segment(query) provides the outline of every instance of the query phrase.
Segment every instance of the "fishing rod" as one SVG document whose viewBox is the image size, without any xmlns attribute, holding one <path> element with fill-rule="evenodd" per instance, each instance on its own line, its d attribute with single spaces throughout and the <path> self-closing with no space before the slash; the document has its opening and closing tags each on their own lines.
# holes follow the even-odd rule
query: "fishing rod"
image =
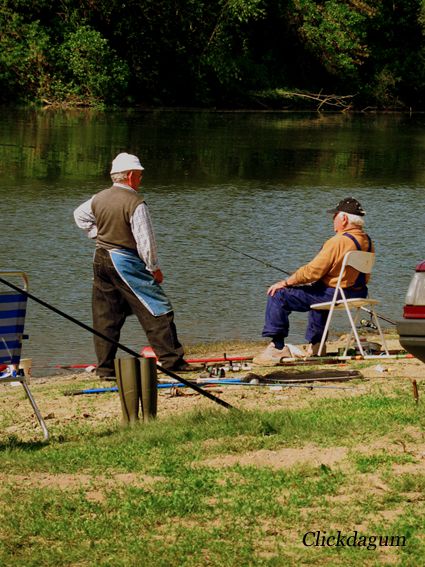
<svg viewBox="0 0 425 567">
<path fill-rule="evenodd" d="M 0 277 L 0 282 L 31 299 L 50 310 L 97 336 L 107 341 L 136 358 L 140 358 L 140 354 L 89 326 L 70 315 L 60 310 L 48 303 L 42 300 L 25 290 L 15 285 Z M 202 395 L 207 397 L 218 404 L 229 409 L 235 409 L 232 405 L 217 397 L 192 382 L 185 379 L 179 376 L 172 371 L 157 365 L 158 370 L 178 381 L 193 389 Z"/>
<path fill-rule="evenodd" d="M 310 389 L 325 389 L 348 390 L 355 390 L 358 388 L 326 385 L 299 384 L 283 383 L 267 383 L 253 384 L 240 381 L 228 384 L 234 386 L 262 387 L 277 388 L 275 387 L 290 388 L 294 388 L 298 387 Z M 75 396 L 89 394 L 114 393 L 118 391 L 118 387 L 114 386 L 115 387 L 99 388 L 92 388 L 76 390 L 72 390 L 64 392 L 64 396 Z M 162 384 L 158 384 L 158 389 L 170 389 L 176 387 L 185 387 L 184 384 L 174 383 L 166 383 Z M 204 386 L 212 385 L 215 386 L 228 385 L 226 381 L 222 381 L 210 382 Z"/>
<path fill-rule="evenodd" d="M 234 248 L 228 245 L 218 241 L 202 235 L 205 239 L 213 243 L 229 249 L 237 253 L 247 257 L 256 261 L 270 268 L 272 268 L 286 275 L 291 275 L 291 272 L 286 271 L 281 268 L 270 263 L 262 260 L 251 255 Z M 393 325 L 396 325 L 396 322 L 384 316 L 377 314 L 377 317 Z M 366 312 L 371 315 L 373 312 L 365 307 L 360 307 L 360 309 Z"/>
<path fill-rule="evenodd" d="M 264 261 L 251 255 L 236 249 L 230 246 L 207 237 L 203 235 L 202 235 L 205 239 L 215 244 L 218 244 L 235 252 L 239 254 L 243 255 L 260 263 L 270 268 L 272 268 L 281 272 L 287 275 L 291 275 L 291 273 L 284 270 L 271 264 L 271 263 Z"/>
</svg>

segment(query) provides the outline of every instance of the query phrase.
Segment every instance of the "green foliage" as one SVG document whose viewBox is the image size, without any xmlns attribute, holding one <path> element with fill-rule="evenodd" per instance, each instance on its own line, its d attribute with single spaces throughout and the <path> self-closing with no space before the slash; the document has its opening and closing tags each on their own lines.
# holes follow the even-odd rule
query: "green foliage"
<svg viewBox="0 0 425 567">
<path fill-rule="evenodd" d="M 49 72 L 49 66 L 46 55 L 50 47 L 50 40 L 48 34 L 39 21 L 26 22 L 24 17 L 3 6 L 0 11 L 0 93 L 3 100 L 18 99 L 36 99 L 40 84 Z"/>
<path fill-rule="evenodd" d="M 62 0 L 59 4 L 50 0 L 35 0 L 30 4 L 24 0 L 0 0 L 0 73 L 1 101 L 38 101 L 45 99 L 53 103 L 110 104 L 194 105 L 239 103 L 250 104 L 249 91 L 282 89 L 286 91 L 331 92 L 346 95 L 357 95 L 356 100 L 361 106 L 397 107 L 417 104 L 425 106 L 425 0 L 405 0 L 401 2 L 387 2 L 383 0 L 183 0 L 129 0 L 124 4 L 119 0 Z"/>
<path fill-rule="evenodd" d="M 50 27 L 43 26 L 39 20 L 32 21 L 24 13 L 20 14 L 3 5 L 0 12 L 0 83 L 3 99 L 31 100 L 35 101 L 46 100 L 52 103 L 63 103 L 76 102 L 84 104 L 119 101 L 127 87 L 129 72 L 126 62 L 119 59 L 114 51 L 110 48 L 108 40 L 97 31 L 84 24 L 72 27 L 76 21 L 75 13 L 69 14 L 68 23 L 59 24 L 57 19 Z M 40 5 L 34 7 L 34 11 L 49 7 Z"/>
<path fill-rule="evenodd" d="M 374 105 L 380 108 L 402 108 L 408 105 L 415 106 L 424 104 L 425 73 L 424 58 L 425 40 L 423 19 L 424 5 L 422 0 L 407 0 L 393 3 L 382 2 L 367 27 L 367 36 L 370 53 L 370 58 L 365 64 L 359 77 L 360 97 L 370 105 Z"/>
<path fill-rule="evenodd" d="M 307 48 L 319 59 L 321 64 L 333 75 L 350 75 L 358 68 L 369 55 L 369 50 L 366 43 L 366 30 L 365 23 L 375 11 L 364 2 L 360 3 L 337 0 L 328 0 L 320 2 L 309 0 L 293 0 L 292 4 L 294 13 L 297 17 L 298 31 Z"/>
<path fill-rule="evenodd" d="M 248 24 L 265 17 L 264 0 L 222 0 L 220 3 L 222 7 L 201 57 L 201 64 L 204 68 L 206 73 L 212 74 L 217 82 L 225 89 L 238 87 L 242 80 L 246 78 L 248 68 L 252 63 L 251 59 L 252 47 L 249 42 L 246 31 Z"/>
<path fill-rule="evenodd" d="M 84 24 L 66 35 L 63 42 L 58 48 L 56 52 L 63 76 L 53 83 L 50 90 L 55 98 L 59 98 L 67 93 L 76 97 L 83 101 L 104 101 L 108 102 L 119 101 L 119 97 L 124 93 L 127 87 L 129 72 L 127 64 L 118 58 L 116 54 L 110 47 L 107 40 L 97 31 Z"/>
</svg>

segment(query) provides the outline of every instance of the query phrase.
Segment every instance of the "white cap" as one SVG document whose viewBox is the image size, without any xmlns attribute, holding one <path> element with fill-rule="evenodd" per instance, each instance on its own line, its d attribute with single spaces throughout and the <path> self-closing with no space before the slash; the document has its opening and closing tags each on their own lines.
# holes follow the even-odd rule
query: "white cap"
<svg viewBox="0 0 425 567">
<path fill-rule="evenodd" d="M 134 155 L 126 153 L 119 153 L 116 157 L 112 162 L 112 167 L 110 173 L 111 174 L 134 170 L 144 170 L 144 168 L 141 164 L 138 157 Z"/>
</svg>

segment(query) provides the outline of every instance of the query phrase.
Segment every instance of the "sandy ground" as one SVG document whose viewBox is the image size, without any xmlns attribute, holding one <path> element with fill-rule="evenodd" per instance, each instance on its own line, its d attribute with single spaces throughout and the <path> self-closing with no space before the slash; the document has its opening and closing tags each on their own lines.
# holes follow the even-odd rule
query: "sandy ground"
<svg viewBox="0 0 425 567">
<path fill-rule="evenodd" d="M 315 399 L 342 398 L 367 394 L 372 392 L 389 394 L 401 385 L 411 387 L 413 401 L 413 379 L 417 382 L 420 395 L 422 383 L 425 379 L 425 365 L 414 358 L 381 358 L 366 361 L 354 360 L 336 364 L 324 364 L 314 367 L 291 363 L 272 368 L 250 365 L 251 369 L 242 369 L 236 372 L 226 371 L 225 378 L 241 378 L 251 373 L 266 377 L 281 376 L 290 378 L 301 373 L 316 376 L 331 375 L 335 372 L 344 373 L 355 370 L 361 373 L 360 378 L 342 382 L 315 381 L 305 386 L 242 386 L 220 385 L 208 388 L 213 395 L 241 410 L 262 409 L 270 410 L 306 407 Z M 30 387 L 52 437 L 61 436 L 70 424 L 84 423 L 86 427 L 121 421 L 121 408 L 117 392 L 79 395 L 69 395 L 70 392 L 91 388 L 110 388 L 116 385 L 112 382 L 100 381 L 91 373 L 82 370 L 77 372 L 64 371 L 54 376 L 31 378 Z M 23 441 L 40 440 L 40 428 L 30 405 L 20 384 L 0 384 L 1 431 L 0 438 L 4 443 L 11 435 Z M 214 401 L 188 388 L 158 389 L 158 419 L 163 419 L 173 414 L 182 413 L 195 409 L 219 407 Z M 248 345 L 228 346 L 227 355 L 253 356 L 262 349 L 257 343 L 254 348 Z M 389 340 L 389 349 L 396 350 L 401 349 L 398 340 Z M 341 340 L 329 345 L 328 351 L 337 350 Z M 197 379 L 198 374 L 184 374 L 185 379 Z M 222 356 L 223 352 L 211 351 L 208 356 Z M 166 379 L 163 374 L 159 373 L 157 378 Z M 374 340 L 374 336 L 367 339 Z"/>
</svg>

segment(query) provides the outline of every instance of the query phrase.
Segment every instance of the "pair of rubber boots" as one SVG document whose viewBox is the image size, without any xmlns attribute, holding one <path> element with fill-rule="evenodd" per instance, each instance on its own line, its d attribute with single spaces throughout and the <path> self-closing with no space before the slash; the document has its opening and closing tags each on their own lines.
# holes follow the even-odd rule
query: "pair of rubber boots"
<svg viewBox="0 0 425 567">
<path fill-rule="evenodd" d="M 157 411 L 157 378 L 156 363 L 153 358 L 144 358 L 128 357 L 115 359 L 115 370 L 121 405 L 122 413 L 122 423 L 124 426 L 137 424 L 139 421 L 139 411 L 141 407 L 143 421 L 148 421 L 156 417 Z"/>
</svg>

